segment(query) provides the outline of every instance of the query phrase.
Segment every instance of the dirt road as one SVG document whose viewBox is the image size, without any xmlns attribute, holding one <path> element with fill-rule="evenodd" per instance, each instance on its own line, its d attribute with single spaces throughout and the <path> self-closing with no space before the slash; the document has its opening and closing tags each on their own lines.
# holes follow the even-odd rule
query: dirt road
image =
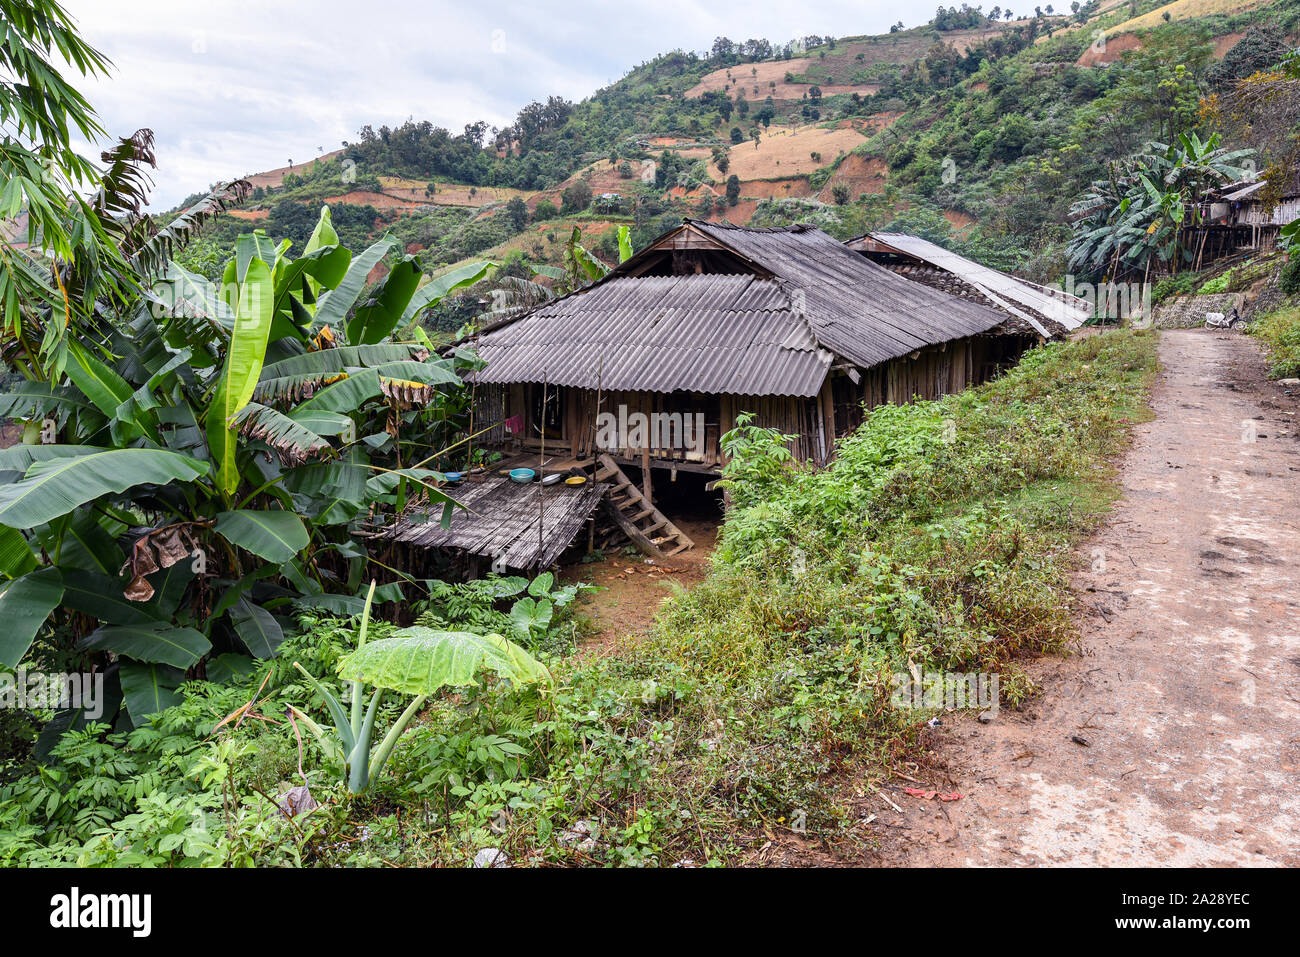
<svg viewBox="0 0 1300 957">
<path fill-rule="evenodd" d="M 1083 655 L 1042 660 L 1029 667 L 1045 693 L 1019 713 L 1004 709 L 987 725 L 964 716 L 943 727 L 939 754 L 947 774 L 930 772 L 928 785 L 960 791 L 963 799 L 942 805 L 905 796 L 899 786 L 886 792 L 905 812 L 879 811 L 889 836 L 873 862 L 888 865 L 1300 865 L 1300 465 L 1295 402 L 1264 377 L 1258 346 L 1241 334 L 1186 330 L 1164 332 L 1159 350 L 1164 368 L 1153 393 L 1154 420 L 1139 427 L 1121 473 L 1124 497 L 1101 532 L 1081 549 L 1083 568 L 1076 579 Z"/>
</svg>

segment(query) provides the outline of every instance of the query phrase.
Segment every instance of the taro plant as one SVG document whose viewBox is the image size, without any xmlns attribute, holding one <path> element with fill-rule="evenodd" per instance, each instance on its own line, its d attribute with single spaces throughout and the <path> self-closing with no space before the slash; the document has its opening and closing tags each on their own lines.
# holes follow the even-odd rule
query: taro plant
<svg viewBox="0 0 1300 957">
<path fill-rule="evenodd" d="M 350 708 L 346 710 L 338 698 L 296 661 L 295 665 L 324 701 L 334 723 L 328 731 L 300 709 L 290 705 L 291 714 L 311 732 L 333 762 L 342 765 L 344 782 L 352 794 L 362 793 L 381 772 L 403 732 L 433 693 L 444 687 L 462 687 L 477 684 L 480 673 L 490 669 L 502 679 L 518 684 L 551 683 L 549 670 L 519 646 L 500 635 L 435 630 L 421 626 L 410 627 L 385 638 L 366 643 L 375 585 L 372 581 L 360 621 L 356 650 L 340 659 L 338 673 L 350 683 Z M 376 718 L 386 691 L 415 696 L 390 727 L 376 749 L 373 745 Z M 364 702 L 367 685 L 374 687 L 367 706 Z"/>
<path fill-rule="evenodd" d="M 523 576 L 495 576 L 458 583 L 428 581 L 429 598 L 412 603 L 418 624 L 435 629 L 469 629 L 506 634 L 533 652 L 558 650 L 556 629 L 567 609 L 579 594 L 595 590 L 595 586 L 584 583 L 558 585 L 552 572 L 543 572 L 531 581 Z M 513 599 L 507 611 L 504 603 Z"/>
</svg>

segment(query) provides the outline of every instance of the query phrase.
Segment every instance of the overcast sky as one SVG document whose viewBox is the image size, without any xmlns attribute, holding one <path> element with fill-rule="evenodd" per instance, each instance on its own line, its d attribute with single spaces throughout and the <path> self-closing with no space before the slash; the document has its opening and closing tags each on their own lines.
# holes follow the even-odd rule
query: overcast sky
<svg viewBox="0 0 1300 957">
<path fill-rule="evenodd" d="M 745 0 L 656 0 L 642 4 L 578 0 L 519 2 L 399 2 L 395 0 L 201 0 L 63 0 L 87 38 L 115 62 L 110 78 L 81 85 L 114 137 L 148 126 L 156 133 L 158 162 L 153 207 L 162 210 L 214 182 L 306 160 L 354 138 L 361 125 L 399 124 L 411 116 L 456 130 L 477 119 L 503 127 L 526 102 L 555 94 L 578 101 L 656 54 L 677 48 L 704 51 L 719 34 L 737 40 L 762 37 L 777 43 L 808 34 L 848 35 L 883 32 L 900 19 L 912 27 L 931 18 L 934 4 L 906 5 L 895 0 Z"/>
</svg>

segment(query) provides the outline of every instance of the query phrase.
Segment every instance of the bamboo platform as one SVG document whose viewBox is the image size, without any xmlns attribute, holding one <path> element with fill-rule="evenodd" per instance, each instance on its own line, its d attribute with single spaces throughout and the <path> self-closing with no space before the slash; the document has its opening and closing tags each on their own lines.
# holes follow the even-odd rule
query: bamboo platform
<svg viewBox="0 0 1300 957">
<path fill-rule="evenodd" d="M 455 510 L 447 529 L 440 524 L 441 507 L 407 514 L 386 537 L 394 541 L 422 547 L 456 551 L 487 559 L 498 569 L 535 570 L 550 567 L 582 531 L 599 506 L 609 486 L 589 481 L 581 486 L 518 484 L 499 474 L 489 474 L 482 483 L 470 482 L 445 490 L 466 508 Z"/>
</svg>

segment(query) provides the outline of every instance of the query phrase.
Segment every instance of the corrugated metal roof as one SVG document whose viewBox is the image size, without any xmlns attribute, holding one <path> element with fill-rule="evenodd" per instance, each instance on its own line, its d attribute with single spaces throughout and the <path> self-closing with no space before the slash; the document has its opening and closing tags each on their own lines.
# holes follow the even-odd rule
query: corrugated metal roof
<svg viewBox="0 0 1300 957">
<path fill-rule="evenodd" d="M 1050 337 L 1055 333 L 1038 321 L 1044 317 L 1068 331 L 1079 328 L 1093 313 L 1089 304 L 1081 299 L 1051 292 L 1038 285 L 1006 274 L 961 256 L 934 243 L 911 235 L 892 233 L 871 233 L 870 239 L 954 274 L 975 287 L 997 306 L 1031 324 L 1044 336 Z M 851 249 L 868 237 L 860 237 L 845 244 Z"/>
<path fill-rule="evenodd" d="M 807 226 L 761 229 L 690 220 L 678 230 L 692 229 L 773 276 L 694 274 L 675 276 L 629 276 L 657 251 L 654 243 L 595 284 L 482 333 L 476 348 L 488 365 L 474 377 L 485 383 L 540 382 L 609 390 L 668 392 L 682 390 L 715 394 L 816 396 L 835 355 L 865 369 L 927 347 L 993 330 L 1006 320 L 1001 312 L 901 277 L 866 259 L 823 231 Z"/>
<path fill-rule="evenodd" d="M 776 281 L 744 275 L 692 275 L 667 277 L 617 277 L 549 303 L 481 337 L 476 350 L 488 365 L 474 376 L 482 383 L 547 382 L 558 385 L 613 390 L 666 392 L 682 390 L 716 394 L 813 396 L 818 392 L 833 356 L 819 348 L 795 310 L 791 292 Z"/>
<path fill-rule="evenodd" d="M 767 269 L 803 293 L 808 325 L 821 345 L 865 369 L 926 347 L 988 331 L 1003 323 L 1004 317 L 997 311 L 903 278 L 868 260 L 817 228 L 800 225 L 767 229 L 735 226 L 731 224 L 687 221 L 707 235 Z"/>
<path fill-rule="evenodd" d="M 1261 190 L 1267 185 L 1267 181 L 1263 180 L 1259 180 L 1229 191 L 1222 194 L 1222 198 L 1227 201 L 1238 201 L 1251 196 Z"/>
</svg>

